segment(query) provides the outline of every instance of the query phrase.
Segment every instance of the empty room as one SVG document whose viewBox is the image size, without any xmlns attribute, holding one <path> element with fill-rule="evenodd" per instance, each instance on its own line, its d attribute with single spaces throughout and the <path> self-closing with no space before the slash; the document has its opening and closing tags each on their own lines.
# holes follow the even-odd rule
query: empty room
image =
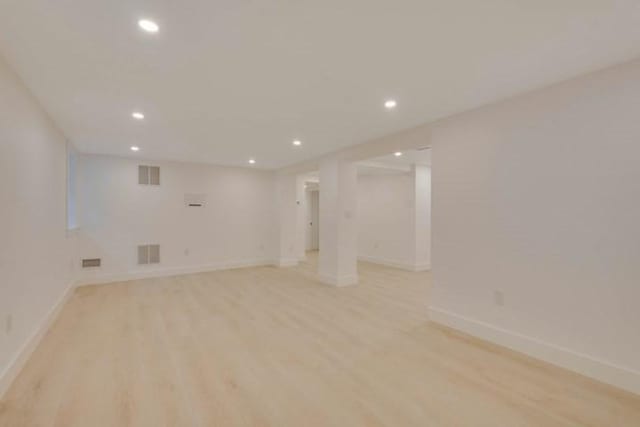
<svg viewBox="0 0 640 427">
<path fill-rule="evenodd" d="M 318 1 L 182 0 L 0 0 L 0 427 L 272 427 L 640 427 L 640 5 L 637 0 L 367 0 Z"/>
</svg>

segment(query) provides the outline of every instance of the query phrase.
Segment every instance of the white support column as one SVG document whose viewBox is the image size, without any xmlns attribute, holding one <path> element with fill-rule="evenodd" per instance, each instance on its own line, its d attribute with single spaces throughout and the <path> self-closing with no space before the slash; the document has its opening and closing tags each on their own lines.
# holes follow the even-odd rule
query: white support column
<svg viewBox="0 0 640 427">
<path fill-rule="evenodd" d="M 320 179 L 320 232 L 319 275 L 321 281 L 336 286 L 344 286 L 356 284 L 358 280 L 357 269 L 357 220 L 356 216 L 357 200 L 357 178 L 356 165 L 352 162 L 346 162 L 339 159 L 333 158 L 321 161 L 319 173 Z"/>
<path fill-rule="evenodd" d="M 419 165 L 412 166 L 412 176 L 413 194 L 414 202 L 412 210 L 414 237 L 413 245 L 414 253 L 413 267 L 417 271 L 429 270 L 431 266 L 431 170 L 429 166 Z"/>
<path fill-rule="evenodd" d="M 282 267 L 293 266 L 298 263 L 298 258 L 296 254 L 297 239 L 298 219 L 297 188 L 297 177 L 294 175 L 278 175 L 276 179 L 276 191 L 278 222 L 278 231 L 276 253 L 275 265 Z"/>
</svg>

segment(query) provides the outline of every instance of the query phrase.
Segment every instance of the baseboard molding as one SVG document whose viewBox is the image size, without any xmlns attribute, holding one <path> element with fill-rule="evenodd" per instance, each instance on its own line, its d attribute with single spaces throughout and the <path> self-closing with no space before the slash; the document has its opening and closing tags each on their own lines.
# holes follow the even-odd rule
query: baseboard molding
<svg viewBox="0 0 640 427">
<path fill-rule="evenodd" d="M 420 271 L 427 271 L 431 269 L 431 266 L 427 264 L 415 264 L 405 263 L 387 259 L 370 256 L 363 255 L 359 255 L 358 260 L 371 263 L 387 266 L 404 270 L 417 272 Z"/>
<path fill-rule="evenodd" d="M 46 334 L 57 318 L 62 308 L 73 294 L 75 287 L 75 282 L 72 282 L 67 288 L 59 299 L 44 317 L 35 330 L 19 350 L 14 358 L 0 375 L 0 400 L 1 400 L 19 374 L 42 339 Z"/>
<path fill-rule="evenodd" d="M 148 269 L 118 274 L 112 274 L 98 275 L 94 277 L 82 278 L 78 281 L 78 286 L 85 286 L 96 285 L 152 278 L 156 278 L 199 273 L 240 268 L 267 266 L 276 264 L 272 259 L 257 259 L 252 260 L 225 262 L 196 266 Z"/>
<path fill-rule="evenodd" d="M 337 277 L 319 273 L 318 277 L 321 282 L 332 286 L 341 287 L 356 285 L 358 282 L 358 278 L 357 274 L 353 275 L 349 275 Z"/>
<path fill-rule="evenodd" d="M 278 259 L 274 264 L 275 266 L 280 267 L 290 267 L 295 266 L 299 263 L 299 259 L 297 258 L 281 258 L 283 259 Z"/>
<path fill-rule="evenodd" d="M 640 394 L 640 372 L 613 364 L 596 358 L 510 331 L 495 326 L 490 324 L 465 317 L 437 307 L 428 307 L 430 321 L 462 331 L 471 335 L 555 365 L 636 394 Z"/>
</svg>

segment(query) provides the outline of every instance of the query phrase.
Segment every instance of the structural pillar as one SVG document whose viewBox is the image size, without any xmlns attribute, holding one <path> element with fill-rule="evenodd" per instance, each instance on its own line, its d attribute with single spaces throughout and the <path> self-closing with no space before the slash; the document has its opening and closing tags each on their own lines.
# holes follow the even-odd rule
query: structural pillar
<svg viewBox="0 0 640 427">
<path fill-rule="evenodd" d="M 321 281 L 334 286 L 344 286 L 356 284 L 358 280 L 357 265 L 357 172 L 355 163 L 336 158 L 330 158 L 322 161 L 319 169 L 320 187 L 319 196 L 320 236 L 319 261 L 318 272 Z"/>
</svg>

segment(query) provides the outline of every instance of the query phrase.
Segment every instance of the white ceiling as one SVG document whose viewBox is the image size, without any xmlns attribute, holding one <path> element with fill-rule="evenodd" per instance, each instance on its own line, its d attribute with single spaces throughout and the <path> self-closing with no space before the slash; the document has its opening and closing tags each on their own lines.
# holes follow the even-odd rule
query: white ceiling
<svg viewBox="0 0 640 427">
<path fill-rule="evenodd" d="M 73 143 L 82 151 L 238 165 L 245 165 L 249 157 L 257 158 L 256 167 L 280 167 L 593 70 L 640 56 L 640 3 L 636 0 L 324 0 L 320 1 L 188 0 L 0 0 L 0 49 Z M 146 16 L 161 24 L 158 35 L 143 34 L 135 23 Z M 381 106 L 386 98 L 397 98 L 398 108 L 390 113 Z M 138 123 L 129 117 L 133 110 L 144 111 L 148 119 Z M 292 139 L 301 138 L 304 146 L 292 148 Z M 128 151 L 131 144 L 142 147 L 138 155 Z"/>
</svg>

